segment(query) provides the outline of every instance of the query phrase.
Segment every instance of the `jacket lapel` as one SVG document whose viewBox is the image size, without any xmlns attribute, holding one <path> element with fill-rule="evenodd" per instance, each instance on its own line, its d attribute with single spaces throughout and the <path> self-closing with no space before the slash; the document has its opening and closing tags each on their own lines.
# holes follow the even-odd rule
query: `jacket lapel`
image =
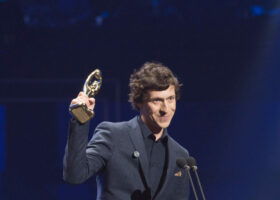
<svg viewBox="0 0 280 200">
<path fill-rule="evenodd" d="M 149 185 L 147 181 L 149 180 L 148 177 L 148 162 L 147 155 L 143 138 L 140 127 L 137 120 L 137 117 L 134 117 L 129 123 L 131 130 L 129 134 L 130 137 L 135 149 L 135 151 L 138 151 L 140 155 L 139 155 L 138 159 L 139 159 L 141 169 L 143 173 L 145 179 L 145 183 L 148 188 L 149 186 L 147 185 Z"/>
<path fill-rule="evenodd" d="M 169 180 L 173 175 L 173 172 L 175 168 L 176 164 L 176 156 L 175 154 L 173 145 L 174 145 L 172 138 L 171 139 L 168 135 L 167 149 L 168 147 L 168 159 L 166 175 L 163 181 L 164 181 L 163 184 L 158 193 L 157 196 L 158 198 L 161 194 L 163 190 L 164 191 L 167 186 L 167 184 Z"/>
</svg>

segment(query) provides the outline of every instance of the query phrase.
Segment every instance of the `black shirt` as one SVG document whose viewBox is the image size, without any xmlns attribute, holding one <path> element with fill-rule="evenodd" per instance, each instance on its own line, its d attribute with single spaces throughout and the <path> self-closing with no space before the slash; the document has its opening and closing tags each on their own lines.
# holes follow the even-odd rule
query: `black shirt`
<svg viewBox="0 0 280 200">
<path fill-rule="evenodd" d="M 138 120 L 141 130 L 143 136 L 144 142 L 146 149 L 147 156 L 149 164 L 149 172 L 148 176 L 149 180 L 148 181 L 151 188 L 151 196 L 154 197 L 162 185 L 164 179 L 166 174 L 167 162 L 167 142 L 168 138 L 167 135 L 167 131 L 165 128 L 162 135 L 160 139 L 156 141 L 155 142 L 155 137 L 151 131 L 149 129 L 143 122 L 140 116 L 138 116 Z"/>
</svg>

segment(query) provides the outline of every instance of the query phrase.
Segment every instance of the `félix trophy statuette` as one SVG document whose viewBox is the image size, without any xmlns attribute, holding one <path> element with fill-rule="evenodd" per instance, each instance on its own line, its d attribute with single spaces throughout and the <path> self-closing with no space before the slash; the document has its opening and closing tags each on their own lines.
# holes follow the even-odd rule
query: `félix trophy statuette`
<svg viewBox="0 0 280 200">
<path fill-rule="evenodd" d="M 99 91 L 101 87 L 102 83 L 102 79 L 101 72 L 99 69 L 95 69 L 87 78 L 84 84 L 83 91 L 89 97 L 94 97 Z M 69 107 L 69 110 L 75 119 L 77 119 L 80 123 L 84 123 L 88 121 L 92 118 L 94 117 L 94 111 L 88 108 L 86 104 L 84 103 L 80 103 L 82 104 L 74 104 Z"/>
</svg>

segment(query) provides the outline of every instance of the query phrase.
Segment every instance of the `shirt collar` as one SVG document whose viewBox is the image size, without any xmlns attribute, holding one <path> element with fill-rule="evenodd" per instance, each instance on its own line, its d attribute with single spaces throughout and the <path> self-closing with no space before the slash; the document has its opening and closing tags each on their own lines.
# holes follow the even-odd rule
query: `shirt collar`
<svg viewBox="0 0 280 200">
<path fill-rule="evenodd" d="M 141 129 L 142 134 L 145 139 L 149 137 L 151 137 L 151 134 L 153 137 L 153 133 L 151 131 L 143 121 L 142 122 L 141 116 L 137 116 L 137 119 Z M 161 137 L 160 140 L 164 139 L 165 141 L 168 137 L 167 136 L 167 129 L 165 128 Z"/>
</svg>

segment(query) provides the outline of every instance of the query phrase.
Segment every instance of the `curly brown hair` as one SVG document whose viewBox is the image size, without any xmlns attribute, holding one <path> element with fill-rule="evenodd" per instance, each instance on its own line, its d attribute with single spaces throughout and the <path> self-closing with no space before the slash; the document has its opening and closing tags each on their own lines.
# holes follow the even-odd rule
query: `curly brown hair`
<svg viewBox="0 0 280 200">
<path fill-rule="evenodd" d="M 129 85 L 130 89 L 129 97 L 129 101 L 134 109 L 139 110 L 139 108 L 137 104 L 142 103 L 143 103 L 144 97 L 148 90 L 155 90 L 160 91 L 165 90 L 171 85 L 175 86 L 175 90 L 176 100 L 178 100 L 180 96 L 180 88 L 182 84 L 180 84 L 177 78 L 168 67 L 163 65 L 163 64 L 156 62 L 146 62 L 137 72 L 136 69 L 132 75 L 131 73 Z"/>
</svg>

